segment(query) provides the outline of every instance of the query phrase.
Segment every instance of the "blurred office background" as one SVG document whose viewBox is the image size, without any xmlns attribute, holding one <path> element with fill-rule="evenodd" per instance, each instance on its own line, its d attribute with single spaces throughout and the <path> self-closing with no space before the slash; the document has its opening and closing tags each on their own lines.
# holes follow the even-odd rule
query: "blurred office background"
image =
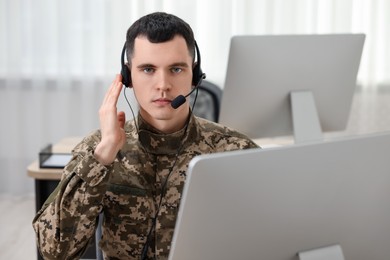
<svg viewBox="0 0 390 260">
<path fill-rule="evenodd" d="M 67 136 L 83 136 L 98 127 L 98 109 L 105 91 L 120 68 L 120 55 L 128 27 L 141 16 L 154 11 L 166 11 L 177 15 L 185 20 L 192 26 L 202 54 L 202 66 L 208 80 L 223 88 L 231 36 L 251 34 L 311 34 L 342 33 L 366 33 L 366 39 L 358 78 L 359 92 L 384 93 L 390 86 L 390 36 L 388 29 L 390 22 L 390 0 L 198 0 L 194 1 L 170 0 L 34 0 L 0 0 L 0 162 L 0 194 L 34 194 L 34 180 L 26 176 L 26 168 L 32 161 L 37 159 L 39 150 L 48 143 L 55 143 Z M 120 108 L 125 110 L 129 120 L 132 116 L 121 95 Z M 367 110 L 371 109 L 367 102 L 365 106 L 355 105 Z"/>
</svg>

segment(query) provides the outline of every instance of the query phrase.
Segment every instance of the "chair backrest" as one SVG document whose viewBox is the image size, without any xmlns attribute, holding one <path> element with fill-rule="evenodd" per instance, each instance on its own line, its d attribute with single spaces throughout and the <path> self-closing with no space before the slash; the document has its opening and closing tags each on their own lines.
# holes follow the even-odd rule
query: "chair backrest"
<svg viewBox="0 0 390 260">
<path fill-rule="evenodd" d="M 222 89 L 216 85 L 207 80 L 203 80 L 203 81 L 198 87 L 199 91 L 193 113 L 198 116 L 209 120 L 214 122 L 218 122 L 219 118 L 220 106 L 222 94 Z M 192 106 L 194 99 L 195 95 L 191 95 L 190 101 Z"/>
</svg>

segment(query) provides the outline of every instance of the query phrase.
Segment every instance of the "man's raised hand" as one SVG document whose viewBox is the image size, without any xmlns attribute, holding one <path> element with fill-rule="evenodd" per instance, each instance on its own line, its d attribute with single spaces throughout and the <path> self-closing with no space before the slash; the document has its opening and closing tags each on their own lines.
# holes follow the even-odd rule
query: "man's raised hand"
<svg viewBox="0 0 390 260">
<path fill-rule="evenodd" d="M 123 146 L 125 142 L 126 138 L 124 127 L 126 119 L 124 111 L 117 112 L 117 105 L 119 96 L 123 86 L 121 80 L 122 82 L 122 77 L 118 74 L 115 78 L 108 90 L 104 98 L 101 106 L 99 110 L 100 126 L 102 137 L 101 142 L 97 146 L 94 152 L 94 155 L 97 160 L 104 165 L 109 165 L 114 161 L 116 156 L 118 152 Z"/>
</svg>

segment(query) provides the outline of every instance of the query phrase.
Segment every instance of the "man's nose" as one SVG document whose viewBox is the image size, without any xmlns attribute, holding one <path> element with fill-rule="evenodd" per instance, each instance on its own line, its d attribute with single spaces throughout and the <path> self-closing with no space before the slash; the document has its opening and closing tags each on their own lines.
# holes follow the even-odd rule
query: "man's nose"
<svg viewBox="0 0 390 260">
<path fill-rule="evenodd" d="M 166 91 L 170 89 L 171 87 L 171 86 L 168 73 L 163 71 L 161 71 L 158 76 L 157 88 L 163 91 Z"/>
</svg>

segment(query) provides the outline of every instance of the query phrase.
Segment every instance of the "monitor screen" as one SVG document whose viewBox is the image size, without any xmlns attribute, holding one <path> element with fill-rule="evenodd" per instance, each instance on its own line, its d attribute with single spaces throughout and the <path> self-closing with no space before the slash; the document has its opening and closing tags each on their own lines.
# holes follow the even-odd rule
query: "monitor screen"
<svg viewBox="0 0 390 260">
<path fill-rule="evenodd" d="M 252 138 L 287 136 L 293 134 L 293 125 L 290 104 L 290 93 L 296 91 L 310 91 L 313 96 L 319 120 L 321 131 L 337 131 L 345 129 L 348 119 L 356 82 L 365 36 L 364 34 L 328 34 L 326 35 L 272 35 L 236 36 L 231 39 L 226 77 L 223 92 L 219 122 L 236 129 Z"/>
<path fill-rule="evenodd" d="M 388 157 L 390 153 L 390 132 L 308 144 L 299 144 L 267 149 L 254 149 L 199 156 L 191 161 L 177 219 L 172 245 L 170 260 L 232 259 L 296 260 L 298 252 L 339 245 L 346 260 L 390 260 L 390 161 Z"/>
</svg>

